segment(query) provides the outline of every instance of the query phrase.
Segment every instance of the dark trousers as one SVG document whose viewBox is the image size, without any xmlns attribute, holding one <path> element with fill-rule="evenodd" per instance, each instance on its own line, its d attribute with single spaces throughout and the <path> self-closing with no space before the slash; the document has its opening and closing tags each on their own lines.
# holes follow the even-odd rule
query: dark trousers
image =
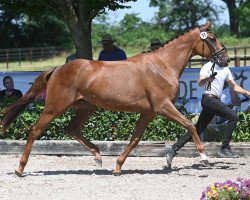
<svg viewBox="0 0 250 200">
<path fill-rule="evenodd" d="M 226 105 L 224 104 L 218 99 L 214 97 L 210 97 L 203 95 L 202 102 L 202 108 L 203 108 L 201 112 L 198 120 L 196 126 L 195 124 L 198 135 L 200 135 L 211 121 L 215 115 L 222 117 L 228 120 L 224 134 L 223 140 L 222 143 L 222 148 L 228 148 L 232 135 L 233 132 L 236 127 L 238 119 L 238 115 L 230 108 Z M 187 142 L 191 140 L 191 134 L 187 133 L 177 140 L 177 141 L 173 146 L 173 150 L 177 151 L 183 147 Z"/>
</svg>

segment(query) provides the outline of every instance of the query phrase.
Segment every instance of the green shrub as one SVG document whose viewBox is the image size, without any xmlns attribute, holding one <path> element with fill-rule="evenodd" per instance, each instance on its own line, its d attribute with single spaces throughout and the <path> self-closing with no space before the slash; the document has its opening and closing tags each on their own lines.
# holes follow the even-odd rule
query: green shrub
<svg viewBox="0 0 250 200">
<path fill-rule="evenodd" d="M 250 113 L 239 112 L 239 119 L 240 119 L 238 123 L 237 122 L 237 127 L 233 134 L 233 136 L 232 140 L 236 142 L 249 142 L 250 140 Z"/>
<path fill-rule="evenodd" d="M 89 120 L 81 130 L 82 134 L 89 140 L 130 140 L 136 122 L 140 115 L 136 113 L 114 112 L 108 111 L 101 109 L 99 109 Z M 9 128 L 4 136 L 0 138 L 20 140 L 27 139 L 27 135 L 30 128 L 38 119 L 44 108 L 44 103 L 39 101 L 31 103 Z M 143 136 L 142 140 L 162 141 L 169 140 L 174 141 L 186 132 L 184 128 L 176 123 L 168 120 L 160 116 L 156 116 L 154 120 L 150 123 Z M 56 140 L 73 139 L 71 136 L 65 133 L 64 128 L 71 120 L 74 115 L 74 109 L 69 109 L 69 110 L 49 124 L 49 125 L 43 132 L 39 139 L 44 140 Z M 241 119 L 233 136 L 233 141 L 250 141 L 250 137 L 249 122 L 250 114 L 246 114 L 242 113 L 240 119 Z M 182 106 L 178 107 L 178 110 L 182 112 L 187 118 L 191 119 L 193 115 L 187 112 L 184 107 L 185 101 L 184 101 Z M 0 104 L 0 109 L 3 110 L 11 101 L 6 101 L 1 103 Z M 0 114 L 0 120 L 3 117 L 2 112 Z"/>
</svg>

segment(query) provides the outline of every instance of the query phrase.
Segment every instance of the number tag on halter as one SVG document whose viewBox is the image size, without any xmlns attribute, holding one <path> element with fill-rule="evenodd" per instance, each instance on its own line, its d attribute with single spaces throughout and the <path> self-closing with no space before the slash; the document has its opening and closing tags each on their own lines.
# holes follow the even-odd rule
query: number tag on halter
<svg viewBox="0 0 250 200">
<path fill-rule="evenodd" d="M 208 36 L 207 32 L 201 32 L 200 34 L 200 38 L 204 40 L 204 38 L 205 40 Z"/>
</svg>

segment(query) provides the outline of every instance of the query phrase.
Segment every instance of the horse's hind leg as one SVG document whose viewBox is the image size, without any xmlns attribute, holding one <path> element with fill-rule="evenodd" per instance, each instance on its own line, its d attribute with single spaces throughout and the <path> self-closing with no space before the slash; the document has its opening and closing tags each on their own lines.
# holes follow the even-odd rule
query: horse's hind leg
<svg viewBox="0 0 250 200">
<path fill-rule="evenodd" d="M 46 107 L 45 109 L 40 117 L 36 123 L 32 126 L 28 136 L 27 140 L 22 157 L 21 158 L 20 163 L 18 169 L 16 169 L 15 173 L 19 176 L 21 176 L 28 161 L 29 156 L 31 151 L 32 146 L 35 140 L 40 136 L 42 132 L 52 120 L 56 118 L 59 114 L 58 112 L 54 112 L 52 108 L 52 110 L 46 110 Z"/>
<path fill-rule="evenodd" d="M 154 113 L 144 113 L 146 114 L 141 114 L 141 115 L 137 122 L 136 121 L 136 126 L 133 132 L 130 142 L 126 148 L 122 153 L 117 160 L 116 169 L 112 172 L 116 175 L 121 173 L 121 168 L 129 154 L 132 150 L 137 145 L 141 138 L 144 132 L 148 125 L 153 119 L 155 115 Z"/>
<path fill-rule="evenodd" d="M 71 135 L 78 141 L 83 145 L 85 145 L 95 157 L 95 160 L 97 164 L 101 166 L 102 164 L 102 160 L 99 149 L 97 146 L 88 140 L 80 134 L 80 130 L 82 126 L 91 116 L 97 109 L 97 107 L 87 102 L 83 101 L 82 102 L 78 102 L 75 107 L 76 107 L 76 114 L 69 124 L 65 129 L 66 132 Z"/>
<path fill-rule="evenodd" d="M 56 95 L 57 98 L 52 98 L 54 99 L 48 97 L 46 101 L 45 107 L 41 115 L 37 121 L 31 128 L 29 132 L 27 140 L 22 157 L 21 158 L 19 167 L 16 170 L 16 174 L 20 176 L 21 176 L 28 161 L 29 156 L 34 142 L 41 134 L 43 130 L 47 127 L 49 123 L 57 117 L 61 115 L 72 103 L 74 99 L 73 98 L 69 96 L 65 97 L 59 96 L 61 95 Z M 64 100 L 63 101 L 60 99 L 64 98 Z"/>
</svg>

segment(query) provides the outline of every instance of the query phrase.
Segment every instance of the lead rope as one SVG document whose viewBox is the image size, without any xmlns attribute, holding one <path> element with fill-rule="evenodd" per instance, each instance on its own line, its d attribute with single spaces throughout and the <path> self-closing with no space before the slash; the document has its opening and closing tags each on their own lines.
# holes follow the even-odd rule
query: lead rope
<svg viewBox="0 0 250 200">
<path fill-rule="evenodd" d="M 204 62 L 204 42 L 203 40 L 202 53 L 202 66 Z M 205 87 L 206 90 L 209 91 L 211 90 L 211 83 L 207 83 Z M 214 73 L 214 62 L 211 68 L 212 74 Z"/>
<path fill-rule="evenodd" d="M 208 82 L 205 87 L 205 88 L 207 91 L 211 91 L 211 82 Z M 212 76 L 214 76 L 216 72 L 214 73 L 215 62 L 213 60 L 212 68 L 211 66 Z"/>
</svg>

